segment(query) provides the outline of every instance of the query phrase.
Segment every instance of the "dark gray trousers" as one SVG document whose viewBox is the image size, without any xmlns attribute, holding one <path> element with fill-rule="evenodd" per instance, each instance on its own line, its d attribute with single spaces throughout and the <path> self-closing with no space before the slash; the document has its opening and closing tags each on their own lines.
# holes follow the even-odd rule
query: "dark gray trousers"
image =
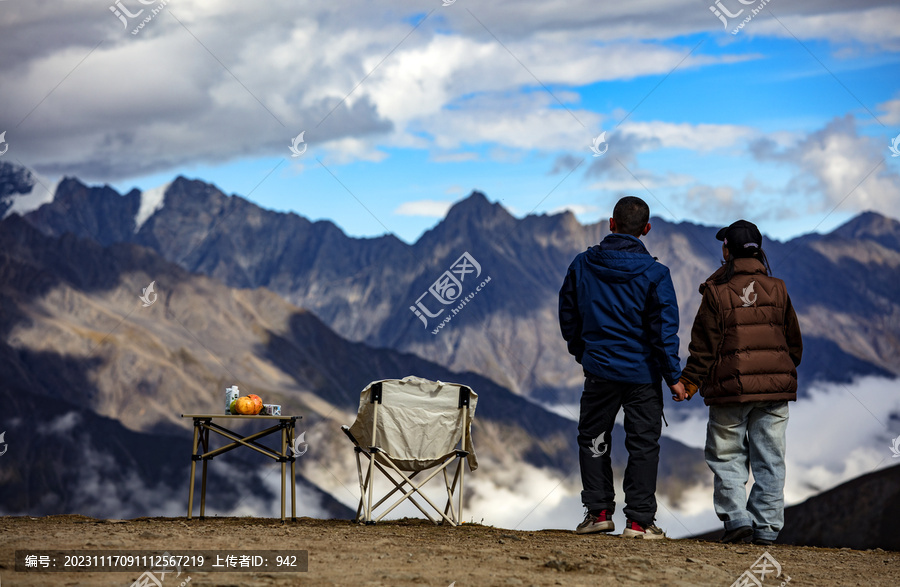
<svg viewBox="0 0 900 587">
<path fill-rule="evenodd" d="M 578 429 L 579 457 L 583 487 L 582 502 L 590 511 L 606 509 L 615 512 L 615 495 L 610 451 L 612 431 L 619 408 L 624 408 L 625 445 L 628 452 L 628 460 L 624 475 L 625 516 L 645 526 L 654 523 L 657 507 L 655 496 L 659 456 L 659 443 L 663 405 L 662 384 L 638 384 L 608 381 L 587 375 L 581 402 Z"/>
</svg>

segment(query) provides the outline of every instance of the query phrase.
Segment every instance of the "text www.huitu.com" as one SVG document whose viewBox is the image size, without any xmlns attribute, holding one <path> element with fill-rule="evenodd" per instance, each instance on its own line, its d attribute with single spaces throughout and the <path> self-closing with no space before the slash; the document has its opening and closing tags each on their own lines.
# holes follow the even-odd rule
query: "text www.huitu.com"
<svg viewBox="0 0 900 587">
<path fill-rule="evenodd" d="M 439 323 L 435 329 L 430 332 L 434 335 L 437 335 L 442 328 L 452 320 L 454 316 L 458 314 L 487 284 L 491 282 L 491 277 L 489 276 L 477 286 L 474 291 L 465 297 L 455 308 L 451 308 L 449 314 Z"/>
</svg>

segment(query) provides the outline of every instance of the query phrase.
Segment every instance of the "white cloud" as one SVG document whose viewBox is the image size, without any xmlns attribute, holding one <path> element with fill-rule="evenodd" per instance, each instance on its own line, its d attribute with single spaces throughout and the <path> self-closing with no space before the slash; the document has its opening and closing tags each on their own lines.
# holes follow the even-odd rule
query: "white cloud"
<svg viewBox="0 0 900 587">
<path fill-rule="evenodd" d="M 675 123 L 660 121 L 627 123 L 622 125 L 619 132 L 632 135 L 642 141 L 653 144 L 654 148 L 680 148 L 703 152 L 744 144 L 749 139 L 759 134 L 756 130 L 745 126 L 722 124 L 705 124 Z"/>
<path fill-rule="evenodd" d="M 393 214 L 405 216 L 419 216 L 433 218 L 444 218 L 454 202 L 427 200 L 417 200 L 403 203 L 394 210 Z"/>
<path fill-rule="evenodd" d="M 7 3 L 2 14 L 0 85 L 5 89 L 0 128 L 17 127 L 16 146 L 29 166 L 51 176 L 74 174 L 87 181 L 113 181 L 204 164 L 221 165 L 239 159 L 288 155 L 287 144 L 302 129 L 314 154 L 329 162 L 384 161 L 395 148 L 427 150 L 431 163 L 490 160 L 486 163 L 519 163 L 524 152 L 589 154 L 590 140 L 628 112 L 608 113 L 607 109 L 633 107 L 616 98 L 585 101 L 573 90 L 610 81 L 637 80 L 649 89 L 677 66 L 679 74 L 760 57 L 722 37 L 720 47 L 705 46 L 686 57 L 685 35 L 721 31 L 719 21 L 704 7 L 685 0 L 650 0 L 632 5 L 573 0 L 565 5 L 543 0 L 500 0 L 464 10 L 440 10 L 420 24 L 409 4 L 398 0 L 356 5 L 351 12 L 342 3 L 302 5 L 286 0 L 273 0 L 262 7 L 236 1 L 179 0 L 154 19 L 138 37 L 128 34 L 104 5 L 90 9 L 73 0 L 61 0 L 50 7 L 35 3 Z M 663 148 L 689 149 L 699 153 L 733 150 L 756 138 L 754 130 L 738 124 L 695 124 L 633 117 L 609 136 L 611 153 L 601 161 L 587 158 L 588 177 L 605 176 L 604 189 L 642 190 L 642 186 L 616 165 L 618 158 L 651 189 L 664 184 L 666 169 L 642 170 L 634 157 Z M 890 0 L 865 0 L 848 5 L 837 0 L 824 0 L 815 6 L 795 5 L 779 7 L 779 17 L 801 40 L 822 39 L 868 51 L 894 47 L 898 41 L 892 29 L 900 11 Z M 866 139 L 847 136 L 819 154 L 807 148 L 794 189 L 847 191 L 863 158 L 847 156 Z M 869 179 L 854 198 L 861 207 L 879 208 L 896 195 L 896 181 L 884 169 Z M 757 17 L 748 29 L 754 35 L 787 36 L 773 18 Z M 900 121 L 899 100 L 882 103 L 885 125 Z M 799 143 L 789 130 L 767 136 L 784 150 Z M 840 200 L 828 192 L 831 205 Z"/>
<path fill-rule="evenodd" d="M 788 505 L 799 503 L 816 494 L 874 470 L 892 465 L 890 439 L 900 434 L 900 428 L 890 430 L 884 427 L 891 421 L 891 414 L 900 415 L 900 397 L 897 393 L 898 381 L 875 377 L 864 377 L 851 384 L 819 384 L 797 402 L 790 402 L 790 415 L 787 431 L 787 480 L 785 490 L 785 498 Z M 705 446 L 707 414 L 703 411 L 686 415 L 678 421 L 670 417 L 670 426 L 663 429 L 663 434 L 692 447 L 701 448 Z"/>
<path fill-rule="evenodd" d="M 475 161 L 479 159 L 478 154 L 473 152 L 464 152 L 461 153 L 433 154 L 430 158 L 433 162 L 442 163 L 455 163 L 471 161 Z"/>
<path fill-rule="evenodd" d="M 81 417 L 78 413 L 73 411 L 58 417 L 45 424 L 39 424 L 36 429 L 39 434 L 46 435 L 61 435 L 68 434 L 74 430 L 81 422 Z"/>
<path fill-rule="evenodd" d="M 788 38 L 793 38 L 794 34 L 803 39 L 825 39 L 836 44 L 858 44 L 887 51 L 897 51 L 900 47 L 896 31 L 896 24 L 900 18 L 900 7 L 891 5 L 867 9 L 862 3 L 854 3 L 851 10 L 847 10 L 851 6 L 841 5 L 839 10 L 829 11 L 823 6 L 809 14 L 778 12 L 779 21 L 771 18 L 755 18 L 742 33 Z"/>
<path fill-rule="evenodd" d="M 29 193 L 17 194 L 12 195 L 10 201 L 11 205 L 4 215 L 5 217 L 15 213 L 23 216 L 28 213 L 39 208 L 46 203 L 52 202 L 58 185 L 36 174 L 31 174 L 34 181 Z"/>
<path fill-rule="evenodd" d="M 900 98 L 896 98 L 891 100 L 878 104 L 878 110 L 881 112 L 878 116 L 882 123 L 893 125 L 900 125 Z"/>
<path fill-rule="evenodd" d="M 862 211 L 875 209 L 887 215 L 900 215 L 900 175 L 879 164 L 889 154 L 887 142 L 882 139 L 859 135 L 854 116 L 849 114 L 842 118 L 835 118 L 823 128 L 808 135 L 791 146 L 779 150 L 770 139 L 762 139 L 751 145 L 751 150 L 759 161 L 774 161 L 788 164 L 796 168 L 797 172 L 787 188 L 789 192 L 823 195 L 825 199 L 820 208 L 825 212 L 841 204 L 844 209 Z"/>
<path fill-rule="evenodd" d="M 677 173 L 669 173 L 659 176 L 651 175 L 644 170 L 637 170 L 636 175 L 640 178 L 640 182 L 627 173 L 614 179 L 611 178 L 596 182 L 588 186 L 591 190 L 602 190 L 618 192 L 643 192 L 647 189 L 653 190 L 660 187 L 666 187 L 671 188 L 693 184 L 698 180 L 694 177 L 689 175 Z"/>
<path fill-rule="evenodd" d="M 693 55 L 682 63 L 684 47 L 659 44 L 656 32 L 645 40 L 631 32 L 618 33 L 623 20 L 652 21 L 645 7 L 621 9 L 592 4 L 560 12 L 553 21 L 507 35 L 508 15 L 486 6 L 476 9 L 485 25 L 503 35 L 503 46 L 463 11 L 439 13 L 410 34 L 409 5 L 398 1 L 358 6 L 351 12 L 338 5 L 319 4 L 301 9 L 293 2 L 273 0 L 265 8 L 229 0 L 211 5 L 200 0 L 184 0 L 169 6 L 137 36 L 131 36 L 111 13 L 72 1 L 56 3 L 52 10 L 32 3 L 12 3 L 0 17 L 6 31 L 0 47 L 9 58 L 0 69 L 0 85 L 5 88 L 0 128 L 14 127 L 40 102 L 19 130 L 18 147 L 31 165 L 50 175 L 74 174 L 84 179 L 110 181 L 200 163 L 220 164 L 243 156 L 287 155 L 286 142 L 305 128 L 310 146 L 325 149 L 335 161 L 380 161 L 385 155 L 378 146 L 455 148 L 464 144 L 493 143 L 511 149 L 579 148 L 592 137 L 601 118 L 585 109 L 573 109 L 579 95 L 559 87 L 669 73 L 679 63 L 682 70 L 744 57 Z M 525 20 L 544 21 L 547 4 L 527 0 L 515 4 L 515 12 Z M 584 22 L 605 23 L 612 15 L 619 27 L 604 24 L 603 44 Z M 665 17 L 689 13 L 661 2 L 658 7 Z M 532 87 L 546 99 L 539 106 L 528 98 Z M 486 95 L 498 107 L 480 113 Z M 556 102 L 556 97 L 574 111 L 577 121 Z M 540 85 L 555 86 L 553 99 Z"/>
<path fill-rule="evenodd" d="M 524 95 L 486 94 L 465 100 L 418 123 L 433 135 L 435 148 L 448 150 L 461 148 L 467 145 L 494 144 L 504 148 L 527 150 L 536 149 L 546 151 L 588 149 L 591 138 L 589 128 L 598 127 L 603 117 L 590 111 L 575 108 L 570 111 L 557 107 L 553 97 L 543 92 Z"/>
<path fill-rule="evenodd" d="M 550 214 L 556 214 L 569 211 L 576 215 L 594 214 L 600 211 L 599 207 L 591 204 L 568 204 L 557 207 L 550 211 Z"/>
</svg>

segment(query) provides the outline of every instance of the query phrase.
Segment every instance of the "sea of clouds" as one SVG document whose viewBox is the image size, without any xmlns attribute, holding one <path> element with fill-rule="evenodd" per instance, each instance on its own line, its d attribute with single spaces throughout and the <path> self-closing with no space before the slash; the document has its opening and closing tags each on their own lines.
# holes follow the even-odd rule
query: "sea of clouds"
<svg viewBox="0 0 900 587">
<path fill-rule="evenodd" d="M 849 384 L 823 384 L 815 386 L 807 397 L 790 404 L 790 418 L 787 433 L 787 475 L 785 492 L 786 504 L 793 505 L 856 477 L 900 463 L 890 450 L 891 440 L 900 434 L 900 380 L 865 376 Z M 523 465 L 515 475 L 514 483 L 480 479 L 477 471 L 470 476 L 473 495 L 465 518 L 500 527 L 527 530 L 554 528 L 573 529 L 585 514 L 580 501 L 580 478 L 577 470 L 565 481 L 549 475 L 543 470 Z M 703 483 L 687 491 L 676 507 L 663 498 L 659 500 L 658 524 L 672 537 L 683 537 L 718 529 L 720 524 L 713 510 L 711 485 Z M 672 417 L 662 433 L 689 446 L 703 448 L 705 441 L 706 410 L 682 414 L 678 420 Z M 614 518 L 618 529 L 624 526 L 624 516 L 619 510 Z M 617 494 L 621 511 L 621 478 L 616 478 Z"/>
</svg>

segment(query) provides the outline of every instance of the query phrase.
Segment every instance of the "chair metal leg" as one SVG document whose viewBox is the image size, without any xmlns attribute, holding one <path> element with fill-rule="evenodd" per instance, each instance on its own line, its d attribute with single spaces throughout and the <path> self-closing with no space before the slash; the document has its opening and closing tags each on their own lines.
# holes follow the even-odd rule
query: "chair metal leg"
<svg viewBox="0 0 900 587">
<path fill-rule="evenodd" d="M 356 458 L 359 484 L 360 488 L 360 498 L 354 522 L 362 522 L 366 520 L 360 518 L 363 509 L 367 491 L 368 476 L 364 482 L 363 478 L 360 453 L 360 450 L 356 450 Z"/>
<path fill-rule="evenodd" d="M 372 451 L 370 455 L 369 472 L 369 487 L 368 504 L 366 514 L 366 523 L 372 522 L 372 507 L 374 480 L 374 466 L 377 455 L 375 451 L 377 444 L 377 430 L 378 408 L 379 404 L 374 402 L 372 429 L 371 442 L 372 440 Z"/>
<path fill-rule="evenodd" d="M 367 524 L 372 521 L 372 503 L 373 497 L 374 475 L 374 469 L 375 459 L 374 455 L 370 455 L 369 467 L 367 476 L 368 482 L 368 495 L 367 504 L 365 510 L 365 520 Z"/>
<path fill-rule="evenodd" d="M 452 519 L 458 523 L 459 521 L 456 515 L 453 503 L 453 490 L 458 474 L 458 468 L 457 473 L 454 477 L 453 483 L 450 482 L 447 473 L 447 469 L 443 468 L 443 476 L 448 496 L 447 504 L 444 509 L 445 516 L 449 511 L 451 519 Z"/>
<path fill-rule="evenodd" d="M 459 479 L 459 488 L 458 523 L 463 523 L 463 508 L 464 486 L 464 474 L 465 458 L 460 458 L 458 467 Z"/>
<path fill-rule="evenodd" d="M 394 505 L 375 520 L 379 522 L 381 518 L 405 499 L 407 499 L 424 515 L 433 523 L 438 524 L 439 522 L 433 518 L 427 510 L 414 499 L 414 494 L 418 492 L 414 489 L 408 492 L 404 487 L 405 483 L 399 483 L 390 475 L 388 471 L 376 463 L 376 464 L 389 481 L 396 486 L 378 502 L 374 507 L 376 509 L 383 503 L 389 499 L 389 497 L 398 491 L 405 495 Z M 413 479 L 420 471 L 416 471 L 408 478 Z"/>
<path fill-rule="evenodd" d="M 199 425 L 196 419 L 194 421 L 194 430 L 192 444 L 191 471 L 188 510 L 187 515 L 188 519 L 192 519 L 192 511 L 194 491 L 196 470 L 196 458 L 198 446 L 199 432 Z"/>
<path fill-rule="evenodd" d="M 464 522 L 463 513 L 464 481 L 464 466 L 468 456 L 459 459 L 459 465 L 458 469 L 459 477 L 459 502 L 458 511 L 459 517 L 458 519 L 460 524 Z M 466 404 L 463 408 L 463 429 L 461 449 L 464 451 L 468 451 L 468 442 L 469 440 L 467 436 L 469 408 Z"/>
<path fill-rule="evenodd" d="M 417 485 L 398 468 L 390 459 L 386 459 L 391 468 L 405 480 L 410 485 L 412 489 L 420 495 L 436 512 L 440 513 L 441 517 L 455 527 L 457 525 L 454 521 L 441 512 L 440 508 L 433 503 L 420 489 L 444 469 L 448 465 L 450 461 L 444 462 L 440 467 L 430 474 L 427 478 Z M 376 522 L 380 520 L 402 502 L 405 497 L 396 502 L 376 519 Z"/>
<path fill-rule="evenodd" d="M 413 496 L 417 491 L 407 492 L 404 487 L 406 483 L 398 483 L 380 463 L 376 462 L 376 465 L 382 473 L 395 487 L 378 501 L 373 506 L 373 512 L 391 497 L 395 492 L 400 491 L 405 497 L 400 500 L 407 499 L 425 515 L 430 520 L 434 523 L 438 523 L 423 506 L 418 503 Z M 419 471 L 414 471 L 408 478 L 413 479 L 418 475 Z M 381 519 L 383 515 L 378 517 L 376 521 Z"/>
</svg>

